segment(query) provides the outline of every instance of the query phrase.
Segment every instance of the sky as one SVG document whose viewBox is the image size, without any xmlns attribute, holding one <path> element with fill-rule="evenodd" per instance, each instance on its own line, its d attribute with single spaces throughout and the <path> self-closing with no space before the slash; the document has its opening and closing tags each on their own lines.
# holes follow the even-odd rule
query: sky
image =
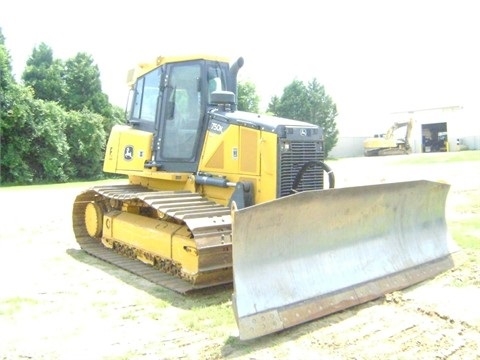
<svg viewBox="0 0 480 360">
<path fill-rule="evenodd" d="M 294 80 L 308 82 L 315 78 L 332 98 L 338 109 L 337 125 L 341 136 L 366 136 L 384 131 L 391 125 L 391 113 L 450 106 L 461 106 L 467 109 L 476 109 L 480 93 L 480 52 L 477 47 L 480 28 L 476 0 L 404 0 L 400 1 L 376 0 L 297 0 L 257 1 L 203 0 L 141 0 L 131 1 L 81 0 L 0 0 L 0 24 L 12 61 L 14 74 L 19 79 L 34 48 L 43 42 L 53 50 L 54 57 L 65 60 L 81 52 L 91 55 L 101 74 L 102 88 L 113 104 L 124 107 L 127 99 L 126 73 L 139 62 L 151 60 L 160 55 L 208 53 L 229 57 L 232 63 L 241 55 L 246 61 L 238 79 L 254 83 L 261 100 L 261 110 L 265 111 L 272 96 L 281 96 L 284 88 Z"/>
</svg>

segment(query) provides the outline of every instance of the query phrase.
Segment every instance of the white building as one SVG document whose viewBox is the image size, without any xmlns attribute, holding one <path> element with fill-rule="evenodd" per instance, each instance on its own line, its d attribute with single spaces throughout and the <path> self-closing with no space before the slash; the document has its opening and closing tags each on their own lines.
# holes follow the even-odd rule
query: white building
<svg viewBox="0 0 480 360">
<path fill-rule="evenodd" d="M 477 117 L 474 116 L 461 106 L 446 107 L 413 111 L 408 114 L 414 121 L 414 125 L 412 135 L 412 151 L 416 153 L 443 151 L 454 151 L 480 149 L 480 124 Z M 446 140 L 446 146 L 442 148 L 441 143 Z"/>
<path fill-rule="evenodd" d="M 419 109 L 391 114 L 388 125 L 385 129 L 379 129 L 379 133 L 388 131 L 388 127 L 396 123 L 406 122 L 412 120 L 413 124 L 410 136 L 410 144 L 413 153 L 427 153 L 445 151 L 480 150 L 480 116 L 470 109 L 459 106 L 448 106 L 428 109 Z M 333 158 L 363 156 L 363 140 L 374 135 L 366 136 L 357 136 L 343 137 L 340 133 L 337 145 L 334 147 L 328 156 Z M 407 127 L 402 127 L 394 132 L 396 139 L 405 138 Z"/>
</svg>

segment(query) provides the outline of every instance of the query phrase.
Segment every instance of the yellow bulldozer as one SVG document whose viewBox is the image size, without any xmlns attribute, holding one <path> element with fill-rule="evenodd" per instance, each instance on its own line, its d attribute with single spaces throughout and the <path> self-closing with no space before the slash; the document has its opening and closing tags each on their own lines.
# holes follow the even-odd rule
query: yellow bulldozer
<svg viewBox="0 0 480 360">
<path fill-rule="evenodd" d="M 451 267 L 455 246 L 448 234 L 445 218 L 445 202 L 450 185 L 425 180 L 334 189 L 334 175 L 324 158 L 324 136 L 321 128 L 310 123 L 240 111 L 236 107 L 237 73 L 244 63 L 241 57 L 231 65 L 226 58 L 207 55 L 193 56 L 158 57 L 153 62 L 141 64 L 128 75 L 132 92 L 127 123 L 113 127 L 105 151 L 104 172 L 128 175 L 128 185 L 94 186 L 77 195 L 73 205 L 73 228 L 77 241 L 86 252 L 167 288 L 185 294 L 195 290 L 233 282 L 232 305 L 241 339 L 251 339 L 309 321 L 425 280 Z"/>
</svg>

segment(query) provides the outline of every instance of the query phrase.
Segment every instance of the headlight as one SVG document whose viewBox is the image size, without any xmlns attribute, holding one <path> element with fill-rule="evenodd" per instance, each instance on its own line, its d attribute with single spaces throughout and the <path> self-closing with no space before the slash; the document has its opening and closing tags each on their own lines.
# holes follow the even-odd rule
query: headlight
<svg viewBox="0 0 480 360">
<path fill-rule="evenodd" d="M 282 152 L 286 152 L 290 150 L 290 143 L 288 142 L 282 142 L 281 144 L 281 148 L 280 148 Z"/>
</svg>

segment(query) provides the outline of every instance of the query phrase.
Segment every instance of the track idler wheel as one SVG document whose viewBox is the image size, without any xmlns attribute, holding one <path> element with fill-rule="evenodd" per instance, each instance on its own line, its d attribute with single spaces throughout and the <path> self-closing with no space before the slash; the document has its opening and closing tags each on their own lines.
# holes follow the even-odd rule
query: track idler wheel
<svg viewBox="0 0 480 360">
<path fill-rule="evenodd" d="M 90 236 L 94 238 L 98 238 L 102 235 L 103 219 L 103 211 L 99 204 L 92 202 L 87 205 L 85 211 L 85 223 L 87 231 Z"/>
</svg>

